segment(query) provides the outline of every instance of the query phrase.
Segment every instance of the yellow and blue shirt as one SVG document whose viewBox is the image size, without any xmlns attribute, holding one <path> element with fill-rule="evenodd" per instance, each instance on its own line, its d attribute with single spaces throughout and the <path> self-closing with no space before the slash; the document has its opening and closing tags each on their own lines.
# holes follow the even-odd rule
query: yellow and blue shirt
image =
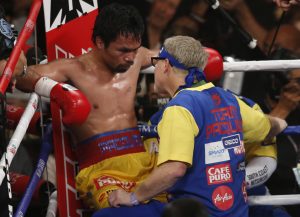
<svg viewBox="0 0 300 217">
<path fill-rule="evenodd" d="M 168 161 L 182 161 L 190 166 L 185 174 L 169 191 L 171 198 L 176 199 L 182 197 L 194 197 L 201 201 L 208 209 L 212 216 L 247 216 L 248 211 L 246 187 L 244 179 L 245 177 L 245 152 L 244 143 L 262 142 L 270 130 L 270 123 L 267 117 L 263 114 L 256 111 L 247 105 L 241 100 L 232 94 L 209 83 L 201 86 L 184 89 L 178 92 L 175 96 L 166 106 L 162 115 L 156 115 L 156 119 L 151 119 L 152 125 L 159 119 L 158 132 L 160 139 L 159 152 L 157 164 L 159 165 Z"/>
</svg>

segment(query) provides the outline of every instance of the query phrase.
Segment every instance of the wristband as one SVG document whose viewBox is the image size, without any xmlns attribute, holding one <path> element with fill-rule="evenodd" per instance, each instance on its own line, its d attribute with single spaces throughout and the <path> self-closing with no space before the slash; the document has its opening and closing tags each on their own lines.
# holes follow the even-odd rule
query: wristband
<svg viewBox="0 0 300 217">
<path fill-rule="evenodd" d="M 35 85 L 35 91 L 38 95 L 50 98 L 50 93 L 52 89 L 58 82 L 55 81 L 47 77 L 41 77 L 37 82 Z"/>
<path fill-rule="evenodd" d="M 139 201 L 138 201 L 135 193 L 133 192 L 131 192 L 130 195 L 130 201 L 133 206 L 139 205 Z"/>
</svg>

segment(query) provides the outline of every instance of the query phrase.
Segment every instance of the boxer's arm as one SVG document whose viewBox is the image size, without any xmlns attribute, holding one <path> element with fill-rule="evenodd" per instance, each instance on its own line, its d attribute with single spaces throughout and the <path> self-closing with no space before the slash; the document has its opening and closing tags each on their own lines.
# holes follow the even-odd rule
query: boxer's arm
<svg viewBox="0 0 300 217">
<path fill-rule="evenodd" d="M 159 51 L 158 50 L 156 51 L 150 50 L 144 47 L 140 47 L 137 52 L 134 62 L 134 63 L 129 69 L 126 74 L 130 74 L 130 78 L 133 83 L 134 86 L 138 85 L 137 84 L 139 74 L 141 71 L 142 70 L 151 66 L 151 57 L 156 56 L 157 56 Z"/>
<path fill-rule="evenodd" d="M 159 50 L 150 50 L 144 47 L 140 47 L 138 51 L 136 59 L 137 58 L 139 60 L 141 65 L 141 69 L 144 69 L 151 66 L 151 57 L 158 56 Z"/>
<path fill-rule="evenodd" d="M 26 92 L 30 92 L 34 91 L 34 88 L 37 81 L 42 77 L 47 77 L 59 82 L 65 82 L 70 79 L 69 78 L 69 73 L 73 72 L 78 70 L 78 65 L 74 59 L 61 59 L 53 61 L 47 64 L 36 65 L 28 66 L 26 72 L 22 75 L 17 77 L 17 82 L 16 87 L 21 90 Z"/>
</svg>

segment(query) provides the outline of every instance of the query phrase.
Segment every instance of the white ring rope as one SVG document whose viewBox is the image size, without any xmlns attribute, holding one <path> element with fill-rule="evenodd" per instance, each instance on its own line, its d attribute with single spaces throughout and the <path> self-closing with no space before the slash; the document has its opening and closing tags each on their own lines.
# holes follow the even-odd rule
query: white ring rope
<svg viewBox="0 0 300 217">
<path fill-rule="evenodd" d="M 298 60 L 274 60 L 254 61 L 248 61 L 228 62 L 223 62 L 223 71 L 226 72 L 239 72 L 244 71 L 242 72 L 249 71 L 281 71 L 295 69 L 300 69 L 300 59 L 296 59 Z M 147 74 L 153 74 L 154 70 L 154 69 L 153 65 L 141 71 L 142 73 Z"/>
<path fill-rule="evenodd" d="M 13 134 L 7 147 L 6 152 L 8 163 L 8 165 L 10 165 L 17 151 L 24 136 L 26 132 L 30 122 L 36 110 L 38 103 L 38 96 L 36 93 L 32 93 L 30 97 L 29 101 L 16 129 Z M 1 185 L 5 176 L 4 170 L 3 169 L 5 166 L 5 154 L 3 154 L 0 163 L 0 185 Z"/>
<path fill-rule="evenodd" d="M 8 203 L 8 213 L 9 217 L 13 217 L 13 205 L 11 204 L 12 200 L 12 196 L 11 183 L 9 172 L 9 168 L 7 156 L 6 152 L 4 153 L 5 167 L 3 169 L 4 173 L 6 174 L 7 180 L 8 198 L 9 202 Z"/>
<path fill-rule="evenodd" d="M 248 198 L 248 202 L 250 206 L 257 205 L 293 205 L 300 204 L 300 194 L 291 194 L 289 195 L 272 195 L 254 196 L 249 196 Z"/>
<path fill-rule="evenodd" d="M 232 72 L 249 71 L 281 71 L 295 69 L 300 69 L 300 59 L 296 59 L 298 60 L 274 60 L 254 61 L 250 61 L 230 62 L 224 62 L 223 65 L 223 70 L 224 72 L 228 71 Z"/>
<path fill-rule="evenodd" d="M 57 207 L 57 191 L 54 191 L 51 195 L 49 201 L 48 209 L 47 210 L 46 217 L 56 217 Z"/>
</svg>

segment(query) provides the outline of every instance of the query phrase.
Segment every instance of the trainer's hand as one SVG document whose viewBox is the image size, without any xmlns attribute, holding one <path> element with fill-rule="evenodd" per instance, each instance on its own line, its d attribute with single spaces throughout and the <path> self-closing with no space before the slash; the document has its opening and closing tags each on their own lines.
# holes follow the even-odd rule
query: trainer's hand
<svg viewBox="0 0 300 217">
<path fill-rule="evenodd" d="M 46 77 L 41 77 L 37 82 L 35 86 L 35 92 L 41 96 L 50 97 L 51 100 L 58 104 L 61 109 L 63 114 L 63 123 L 67 125 L 78 124 L 83 124 L 87 118 L 90 112 L 91 108 L 90 104 L 84 94 L 76 88 L 70 85 L 62 83 L 59 83 L 53 80 Z"/>
<path fill-rule="evenodd" d="M 130 193 L 127 192 L 122 189 L 120 189 L 113 191 L 109 196 L 109 202 L 112 207 L 120 207 L 122 205 L 128 206 L 132 206 L 130 199 Z"/>
</svg>

